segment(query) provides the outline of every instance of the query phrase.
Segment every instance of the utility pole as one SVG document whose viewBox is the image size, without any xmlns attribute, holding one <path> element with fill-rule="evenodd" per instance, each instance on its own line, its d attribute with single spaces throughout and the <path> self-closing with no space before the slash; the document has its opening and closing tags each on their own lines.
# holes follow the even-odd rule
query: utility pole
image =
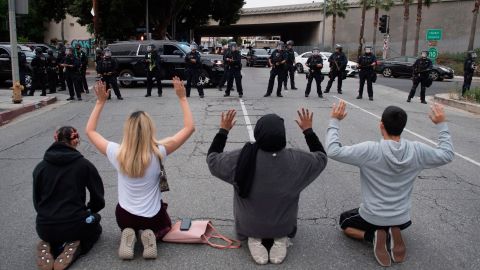
<svg viewBox="0 0 480 270">
<path fill-rule="evenodd" d="M 150 39 L 149 26 L 149 0 L 146 0 L 146 39 L 148 40 Z"/>
<path fill-rule="evenodd" d="M 322 32 L 322 51 L 325 51 L 325 32 L 326 16 L 326 1 L 328 0 L 324 0 L 323 3 L 323 15 Z"/>
<path fill-rule="evenodd" d="M 99 33 L 99 24 L 98 7 L 98 1 L 100 0 L 93 0 L 93 15 L 94 33 L 95 41 L 97 44 L 98 47 L 99 45 L 99 37 L 98 39 Z"/>
<path fill-rule="evenodd" d="M 16 19 L 15 4 L 15 0 L 8 0 L 9 27 L 10 36 L 11 54 L 12 79 L 12 83 L 14 84 L 19 81 L 19 72 L 18 57 L 17 38 Z"/>
</svg>

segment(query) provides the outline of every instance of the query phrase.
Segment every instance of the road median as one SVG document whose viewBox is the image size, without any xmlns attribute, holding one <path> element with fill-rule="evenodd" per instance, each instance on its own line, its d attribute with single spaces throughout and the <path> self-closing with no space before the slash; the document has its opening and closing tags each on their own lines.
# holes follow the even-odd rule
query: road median
<svg viewBox="0 0 480 270">
<path fill-rule="evenodd" d="M 480 114 L 480 104 L 476 103 L 474 103 L 462 100 L 454 99 L 451 96 L 451 94 L 436 94 L 434 97 L 435 102 L 441 103 L 448 106 L 467 111 L 472 113 L 479 114 Z"/>
<path fill-rule="evenodd" d="M 58 100 L 56 96 L 42 97 L 38 96 L 28 97 L 24 97 L 22 104 L 13 104 L 9 95 L 2 94 L 0 97 L 0 127 L 10 122 L 17 117 L 26 113 L 36 110 L 54 103 Z"/>
</svg>

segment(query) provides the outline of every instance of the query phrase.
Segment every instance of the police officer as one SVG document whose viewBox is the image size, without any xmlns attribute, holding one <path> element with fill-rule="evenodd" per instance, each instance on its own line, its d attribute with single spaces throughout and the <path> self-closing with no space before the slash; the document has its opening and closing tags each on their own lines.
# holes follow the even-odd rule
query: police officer
<svg viewBox="0 0 480 270">
<path fill-rule="evenodd" d="M 35 47 L 35 56 L 32 60 L 31 64 L 32 70 L 32 86 L 29 92 L 28 96 L 33 96 L 35 90 L 40 89 L 42 90 L 41 96 L 46 96 L 46 60 L 43 54 L 43 52 L 41 48 L 37 47 L 36 49 Z"/>
<path fill-rule="evenodd" d="M 117 72 L 118 65 L 117 61 L 111 57 L 111 50 L 107 47 L 103 52 L 103 58 L 100 62 L 97 68 L 97 73 L 101 76 L 101 80 L 106 83 L 107 89 L 112 88 L 118 100 L 123 100 L 118 86 L 117 79 L 116 70 Z M 111 99 L 111 92 L 108 98 Z"/>
<path fill-rule="evenodd" d="M 80 76 L 80 68 L 81 64 L 79 60 L 75 56 L 71 47 L 67 47 L 65 50 L 65 57 L 62 63 L 60 64 L 61 68 L 64 68 L 64 75 L 65 79 L 68 89 L 70 97 L 66 100 L 74 100 L 76 95 L 78 100 L 82 100 L 81 93 L 83 88 Z"/>
<path fill-rule="evenodd" d="M 66 91 L 66 84 L 65 82 L 66 80 L 64 72 L 64 68 L 61 66 L 59 66 L 63 63 L 64 63 L 66 55 L 66 51 L 65 47 L 63 43 L 59 43 L 57 47 L 58 51 L 57 58 L 57 63 L 59 64 L 58 73 L 58 80 L 60 83 L 61 88 L 60 89 L 59 91 Z"/>
<path fill-rule="evenodd" d="M 241 57 L 240 51 L 237 50 L 237 44 L 234 42 L 230 42 L 228 53 L 224 57 L 224 62 L 226 67 L 228 67 L 227 87 L 226 92 L 224 96 L 227 97 L 229 96 L 233 86 L 233 80 L 235 80 L 237 90 L 240 98 L 243 98 L 243 93 L 241 69 L 242 68 Z"/>
<path fill-rule="evenodd" d="M 80 80 L 82 84 L 82 92 L 89 93 L 88 84 L 86 78 L 86 71 L 88 67 L 88 57 L 86 53 L 82 49 L 80 44 L 76 44 L 76 57 L 79 59 L 80 63 Z"/>
<path fill-rule="evenodd" d="M 18 56 L 20 84 L 25 88 L 22 91 L 22 96 L 24 96 L 28 95 L 28 90 L 26 84 L 26 73 L 28 69 L 27 60 L 26 56 L 24 52 L 18 51 Z"/>
<path fill-rule="evenodd" d="M 309 68 L 309 72 L 307 74 L 308 81 L 305 93 L 305 97 L 308 97 L 311 91 L 311 87 L 313 79 L 315 79 L 317 87 L 317 93 L 320 98 L 324 97 L 323 96 L 322 94 L 321 83 L 323 81 L 324 77 L 321 71 L 323 67 L 323 60 L 321 55 L 320 54 L 320 50 L 317 48 L 313 48 L 312 53 L 312 55 L 307 59 L 306 64 Z"/>
<path fill-rule="evenodd" d="M 218 89 L 219 91 L 223 91 L 223 87 L 227 81 L 228 80 L 229 70 L 229 65 L 226 64 L 226 56 L 229 52 L 230 51 L 228 45 L 226 45 L 222 47 L 222 51 L 224 67 L 224 72 L 222 77 L 218 85 Z"/>
<path fill-rule="evenodd" d="M 186 94 L 188 98 L 190 95 L 192 84 L 195 84 L 199 94 L 200 98 L 204 98 L 203 83 L 199 80 L 201 65 L 201 57 L 199 52 L 197 51 L 198 47 L 196 43 L 192 43 L 190 46 L 191 51 L 185 56 L 186 69 L 185 74 L 187 79 L 186 90 Z"/>
<path fill-rule="evenodd" d="M 288 42 L 287 40 L 287 48 L 286 52 L 288 56 L 286 64 L 287 64 L 287 72 L 288 76 L 285 76 L 284 87 L 287 90 L 287 86 L 288 78 L 290 78 L 291 90 L 296 90 L 294 77 L 296 68 L 295 67 L 295 53 L 293 47 L 294 43 L 293 40 L 289 40 Z"/>
<path fill-rule="evenodd" d="M 425 96 L 426 88 L 430 86 L 432 82 L 431 77 L 430 79 L 429 73 L 432 68 L 432 61 L 427 58 L 428 54 L 428 51 L 421 51 L 421 57 L 416 60 L 413 66 L 413 85 L 408 97 L 407 102 L 410 102 L 415 95 L 416 89 L 420 83 L 421 85 L 421 91 L 420 93 L 421 103 L 426 104 Z"/>
<path fill-rule="evenodd" d="M 360 69 L 359 75 L 360 83 L 359 93 L 356 99 L 362 99 L 363 92 L 365 83 L 365 80 L 367 83 L 367 89 L 369 100 L 373 101 L 373 88 L 372 84 L 375 78 L 376 74 L 374 69 L 377 61 L 375 56 L 372 52 L 372 47 L 366 45 L 364 54 L 358 58 L 359 69 Z"/>
<path fill-rule="evenodd" d="M 49 94 L 56 93 L 57 78 L 57 74 L 58 66 L 57 59 L 53 54 L 53 50 L 48 50 L 47 55 L 46 64 L 47 74 L 47 78 L 49 90 Z"/>
<path fill-rule="evenodd" d="M 147 93 L 144 97 L 150 97 L 153 86 L 153 79 L 154 77 L 157 83 L 158 92 L 158 96 L 161 97 L 162 95 L 162 87 L 160 70 L 161 66 L 161 58 L 158 54 L 155 48 L 155 45 L 151 44 L 147 46 L 147 52 L 145 55 L 145 66 L 147 73 Z"/>
<path fill-rule="evenodd" d="M 288 57 L 285 51 L 285 47 L 284 42 L 280 41 L 279 40 L 276 50 L 273 51 L 269 59 L 269 64 L 272 68 L 270 72 L 270 76 L 268 84 L 267 92 L 263 97 L 267 97 L 271 96 L 273 89 L 275 77 L 278 76 L 277 97 L 284 97 L 281 93 L 282 89 L 282 85 L 285 79 L 287 68 L 286 62 Z"/>
<path fill-rule="evenodd" d="M 329 80 L 326 89 L 324 93 L 329 93 L 331 87 L 335 79 L 338 78 L 337 85 L 337 90 L 338 94 L 342 94 L 342 82 L 345 78 L 346 73 L 345 72 L 348 61 L 344 53 L 343 54 L 343 49 L 340 44 L 336 44 L 335 51 L 328 59 L 330 66 Z"/>
<path fill-rule="evenodd" d="M 470 90 L 471 83 L 472 81 L 473 75 L 477 67 L 477 66 L 475 62 L 476 58 L 476 54 L 474 51 L 470 51 L 468 52 L 467 53 L 467 57 L 464 62 L 464 82 L 462 88 L 462 97 L 464 96 L 466 92 Z"/>
</svg>

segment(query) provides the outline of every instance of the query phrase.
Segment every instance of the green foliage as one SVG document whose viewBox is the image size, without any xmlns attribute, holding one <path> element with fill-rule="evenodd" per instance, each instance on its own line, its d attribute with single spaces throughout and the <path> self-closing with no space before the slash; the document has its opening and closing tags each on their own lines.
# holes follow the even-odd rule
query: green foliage
<svg viewBox="0 0 480 270">
<path fill-rule="evenodd" d="M 349 3 L 348 0 L 326 0 L 327 5 L 326 8 L 326 17 L 335 16 L 342 18 L 345 18 L 347 12 L 349 7 Z"/>
<path fill-rule="evenodd" d="M 437 63 L 441 65 L 444 65 L 454 69 L 456 75 L 462 75 L 463 73 L 463 67 L 464 61 L 466 57 L 466 52 L 461 52 L 457 53 L 440 53 L 437 59 Z M 476 55 L 480 55 L 480 48 L 475 49 Z M 475 71 L 475 75 L 479 75 L 479 71 Z"/>
<path fill-rule="evenodd" d="M 369 0 L 370 2 L 371 7 L 377 8 L 380 10 L 382 10 L 389 11 L 392 6 L 394 5 L 395 1 L 393 0 Z"/>
<path fill-rule="evenodd" d="M 480 103 L 480 88 L 476 87 L 472 89 L 471 89 L 465 93 L 465 99 L 468 101 Z"/>
</svg>

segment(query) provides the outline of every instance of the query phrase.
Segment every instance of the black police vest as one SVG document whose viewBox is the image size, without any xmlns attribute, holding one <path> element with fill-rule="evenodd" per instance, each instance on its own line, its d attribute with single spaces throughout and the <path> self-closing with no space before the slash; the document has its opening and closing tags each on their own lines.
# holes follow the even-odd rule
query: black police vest
<svg viewBox="0 0 480 270">
<path fill-rule="evenodd" d="M 359 62 L 360 68 L 363 71 L 371 71 L 373 70 L 373 66 L 371 66 L 375 61 L 374 57 L 371 55 L 362 55 Z"/>
<path fill-rule="evenodd" d="M 114 72 L 113 64 L 111 59 L 109 59 L 105 58 L 101 63 L 101 69 L 102 73 L 107 73 Z"/>
<path fill-rule="evenodd" d="M 309 68 L 314 71 L 319 71 L 323 68 L 320 67 L 317 67 L 318 64 L 323 64 L 323 60 L 321 56 L 319 55 L 317 56 L 311 56 L 311 58 L 309 64 Z"/>
</svg>

